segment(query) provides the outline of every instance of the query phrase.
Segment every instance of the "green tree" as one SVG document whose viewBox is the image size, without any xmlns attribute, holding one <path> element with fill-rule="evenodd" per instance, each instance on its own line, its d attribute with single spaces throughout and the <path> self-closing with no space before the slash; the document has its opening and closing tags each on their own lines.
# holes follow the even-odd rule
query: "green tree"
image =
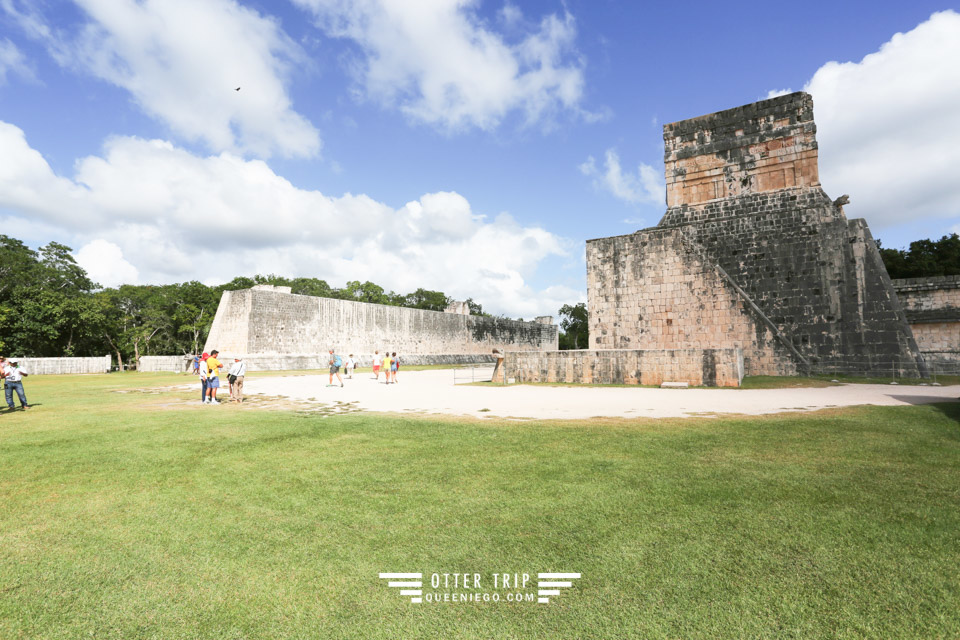
<svg viewBox="0 0 960 640">
<path fill-rule="evenodd" d="M 404 302 L 403 306 L 414 308 L 438 311 L 444 311 L 453 299 L 441 292 L 428 290 L 419 287 L 415 292 L 408 294 L 404 297 Z"/>
<path fill-rule="evenodd" d="M 558 339 L 560 349 L 587 349 L 589 344 L 588 315 L 585 303 L 578 303 L 574 305 L 563 305 L 559 311 L 561 332 Z"/>
<path fill-rule="evenodd" d="M 347 299 L 370 303 L 381 304 L 388 304 L 389 300 L 383 288 L 369 281 L 362 283 L 358 281 L 348 281 L 343 291 L 348 294 Z"/>
<path fill-rule="evenodd" d="M 482 305 L 474 301 L 471 296 L 471 298 L 467 298 L 465 302 L 468 306 L 471 315 L 484 316 L 489 316 L 489 314 L 484 313 L 483 310 Z"/>
<path fill-rule="evenodd" d="M 883 248 L 879 240 L 877 245 L 890 278 L 909 278 L 960 275 L 960 237 L 954 233 L 942 237 L 938 240 L 924 239 L 911 242 L 908 250 Z"/>
<path fill-rule="evenodd" d="M 319 297 L 331 297 L 332 289 L 325 280 L 314 278 L 299 277 L 292 280 L 291 285 L 292 293 L 300 295 L 305 295 Z"/>
</svg>

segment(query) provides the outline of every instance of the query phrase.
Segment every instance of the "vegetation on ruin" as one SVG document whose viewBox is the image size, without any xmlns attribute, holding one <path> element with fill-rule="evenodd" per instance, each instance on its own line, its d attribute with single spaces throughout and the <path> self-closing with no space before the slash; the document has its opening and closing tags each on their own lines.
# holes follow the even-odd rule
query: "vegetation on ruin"
<svg viewBox="0 0 960 640">
<path fill-rule="evenodd" d="M 559 311 L 560 320 L 559 325 L 561 330 L 558 337 L 559 349 L 563 350 L 572 349 L 587 349 L 589 345 L 589 335 L 588 314 L 585 302 L 572 305 L 566 304 L 561 307 Z"/>
<path fill-rule="evenodd" d="M 270 409 L 265 405 L 206 407 L 194 402 L 195 391 L 172 389 L 186 378 L 161 373 L 30 378 L 27 389 L 34 409 L 0 415 L 0 637 L 252 637 L 393 638 L 397 637 L 762 638 L 943 638 L 960 636 L 960 404 L 851 409 L 752 418 L 563 422 L 515 422 L 359 414 L 337 416 Z M 412 604 L 376 577 L 383 571 L 538 571 L 580 571 L 582 578 L 548 605 Z"/>
</svg>

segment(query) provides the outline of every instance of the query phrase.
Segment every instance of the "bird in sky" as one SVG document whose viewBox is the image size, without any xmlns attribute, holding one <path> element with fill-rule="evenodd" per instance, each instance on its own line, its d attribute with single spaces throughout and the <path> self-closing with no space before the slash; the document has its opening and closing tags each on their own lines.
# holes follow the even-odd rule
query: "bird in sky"
<svg viewBox="0 0 960 640">
<path fill-rule="evenodd" d="M 236 91 L 240 91 L 240 87 L 238 87 L 234 90 Z"/>
</svg>

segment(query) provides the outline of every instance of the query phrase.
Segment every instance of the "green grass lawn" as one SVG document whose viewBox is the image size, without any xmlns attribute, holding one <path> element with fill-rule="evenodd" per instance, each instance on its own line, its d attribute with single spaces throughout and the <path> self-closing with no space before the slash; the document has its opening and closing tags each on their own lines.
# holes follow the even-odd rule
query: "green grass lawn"
<svg viewBox="0 0 960 640">
<path fill-rule="evenodd" d="M 183 404 L 197 393 L 153 390 L 193 380 L 166 374 L 116 374 L 101 376 L 30 377 L 25 384 L 33 410 L 0 414 L 0 638 L 455 638 L 957 638 L 960 633 L 960 404 L 891 408 L 861 408 L 759 418 L 519 423 L 355 414 L 331 417 L 246 406 Z M 573 571 L 583 576 L 549 603 L 413 603 L 377 578 L 381 572 L 514 572 Z"/>
</svg>

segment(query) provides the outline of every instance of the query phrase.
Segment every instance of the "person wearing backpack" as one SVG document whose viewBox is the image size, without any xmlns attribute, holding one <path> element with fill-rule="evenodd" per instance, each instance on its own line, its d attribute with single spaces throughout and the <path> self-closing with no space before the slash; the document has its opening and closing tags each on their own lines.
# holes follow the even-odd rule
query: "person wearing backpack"
<svg viewBox="0 0 960 640">
<path fill-rule="evenodd" d="M 333 376 L 336 375 L 341 387 L 345 386 L 339 370 L 343 363 L 340 355 L 335 354 L 333 349 L 329 349 L 330 356 L 329 363 L 330 369 L 329 382 L 328 386 L 333 386 Z"/>
</svg>

